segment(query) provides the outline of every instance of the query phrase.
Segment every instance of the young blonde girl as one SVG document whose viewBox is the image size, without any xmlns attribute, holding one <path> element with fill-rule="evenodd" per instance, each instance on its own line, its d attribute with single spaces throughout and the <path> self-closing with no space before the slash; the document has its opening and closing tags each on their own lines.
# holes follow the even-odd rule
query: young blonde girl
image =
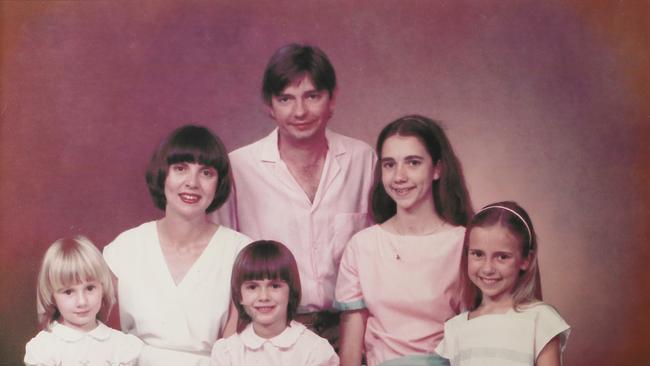
<svg viewBox="0 0 650 366">
<path fill-rule="evenodd" d="M 260 240 L 250 244 L 241 251 L 235 261 L 231 281 L 232 300 L 239 314 L 237 333 L 228 338 L 218 340 L 212 350 L 212 364 L 217 366 L 262 365 L 268 366 L 282 365 L 319 366 L 339 365 L 339 359 L 328 341 L 309 330 L 302 324 L 293 320 L 301 297 L 301 286 L 296 262 L 289 249 L 279 242 Z"/>
<path fill-rule="evenodd" d="M 539 269 L 537 259 L 538 248 L 534 228 L 526 211 L 514 202 L 498 202 L 485 207 L 477 213 L 467 226 L 462 257 L 464 296 L 469 305 L 469 310 L 445 322 L 445 337 L 436 350 L 441 356 L 450 359 L 452 365 L 520 365 L 561 366 L 561 356 L 571 329 L 553 307 L 541 302 L 541 290 L 539 282 Z"/>
<path fill-rule="evenodd" d="M 38 278 L 37 293 L 38 316 L 43 330 L 26 344 L 25 365 L 53 366 L 80 365 L 88 366 L 134 365 L 143 343 L 134 336 L 126 335 L 103 324 L 115 300 L 115 295 L 110 271 L 97 248 L 87 239 L 83 237 L 59 239 L 49 247 L 44 256 Z"/>
</svg>

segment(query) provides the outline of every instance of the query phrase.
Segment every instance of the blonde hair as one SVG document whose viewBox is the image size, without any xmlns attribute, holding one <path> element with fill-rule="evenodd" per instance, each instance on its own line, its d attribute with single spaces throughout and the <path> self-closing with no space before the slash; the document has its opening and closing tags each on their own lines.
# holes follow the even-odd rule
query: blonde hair
<svg viewBox="0 0 650 366">
<path fill-rule="evenodd" d="M 528 258 L 530 263 L 526 271 L 521 270 L 514 288 L 512 295 L 514 311 L 519 311 L 522 306 L 542 300 L 542 292 L 537 254 L 538 250 L 538 242 L 532 222 L 527 212 L 514 201 L 504 201 L 487 205 L 476 214 L 467 225 L 464 239 L 463 252 L 461 259 L 461 278 L 463 299 L 469 310 L 474 310 L 481 304 L 483 297 L 481 290 L 471 281 L 467 272 L 468 264 L 468 254 L 470 233 L 476 227 L 490 227 L 497 226 L 506 230 L 517 239 L 520 244 L 522 258 Z"/>
<path fill-rule="evenodd" d="M 111 309 L 115 302 L 115 292 L 111 272 L 99 251 L 90 240 L 82 236 L 78 236 L 74 238 L 62 238 L 51 244 L 44 256 L 38 277 L 37 292 L 37 311 L 39 322 L 44 329 L 49 329 L 50 323 L 60 318 L 60 313 L 54 300 L 54 294 L 62 288 L 78 284 L 85 281 L 98 281 L 102 287 L 102 304 L 97 315 L 98 320 L 106 321 Z"/>
</svg>

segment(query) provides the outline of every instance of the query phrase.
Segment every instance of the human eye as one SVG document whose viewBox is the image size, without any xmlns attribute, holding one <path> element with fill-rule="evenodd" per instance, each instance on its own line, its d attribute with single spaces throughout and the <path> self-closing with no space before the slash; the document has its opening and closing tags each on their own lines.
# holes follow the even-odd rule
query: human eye
<svg viewBox="0 0 650 366">
<path fill-rule="evenodd" d="M 280 95 L 275 97 L 276 101 L 283 104 L 288 102 L 290 99 L 291 98 L 287 95 Z"/>
<path fill-rule="evenodd" d="M 210 178 L 215 176 L 216 175 L 216 171 L 212 168 L 207 167 L 202 170 L 202 171 L 203 176 Z"/>
<path fill-rule="evenodd" d="M 65 289 L 61 289 L 59 292 L 66 295 L 71 295 L 73 292 L 73 290 L 69 288 L 63 288 Z"/>
<path fill-rule="evenodd" d="M 97 286 L 96 284 L 89 284 L 85 287 L 87 291 L 91 292 L 95 290 L 96 290 Z"/>
<path fill-rule="evenodd" d="M 512 255 L 508 253 L 501 253 L 497 254 L 497 259 L 500 261 L 506 261 L 513 257 L 512 256 Z"/>
<path fill-rule="evenodd" d="M 395 162 L 390 160 L 386 160 L 382 162 L 382 168 L 387 169 L 393 168 L 395 164 Z"/>
<path fill-rule="evenodd" d="M 415 159 L 411 159 L 407 162 L 409 166 L 416 167 L 422 164 L 423 163 L 419 160 Z"/>
<path fill-rule="evenodd" d="M 469 249 L 468 254 L 470 257 L 479 258 L 483 256 L 483 253 L 481 251 L 477 250 L 470 250 Z"/>
<path fill-rule="evenodd" d="M 275 281 L 271 283 L 271 287 L 274 289 L 279 289 L 285 286 L 285 285 L 284 281 Z"/>
<path fill-rule="evenodd" d="M 253 282 L 247 282 L 242 286 L 247 290 L 255 290 L 257 288 L 257 284 Z"/>
<path fill-rule="evenodd" d="M 185 166 L 182 164 L 173 164 L 171 167 L 172 170 L 176 172 L 181 172 L 185 170 Z"/>
<path fill-rule="evenodd" d="M 312 100 L 319 100 L 321 98 L 322 94 L 319 92 L 312 92 L 307 94 L 307 99 Z"/>
</svg>

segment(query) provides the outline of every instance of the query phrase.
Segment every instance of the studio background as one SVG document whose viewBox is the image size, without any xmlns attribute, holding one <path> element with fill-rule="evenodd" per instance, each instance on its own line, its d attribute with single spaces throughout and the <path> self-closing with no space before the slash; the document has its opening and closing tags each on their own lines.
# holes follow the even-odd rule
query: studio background
<svg viewBox="0 0 650 366">
<path fill-rule="evenodd" d="M 545 300 L 555 306 L 573 328 L 565 355 L 565 365 L 628 365 L 650 362 L 650 288 L 648 284 L 649 156 L 650 76 L 649 65 L 650 3 L 644 0 L 602 1 L 305 1 L 95 1 L 1 1 L 0 11 L 0 365 L 21 365 L 25 343 L 38 332 L 35 309 L 35 283 L 40 258 L 49 244 L 62 236 L 85 234 L 101 248 L 122 231 L 163 215 L 152 204 L 143 178 L 153 147 L 173 129 L 185 123 L 205 124 L 219 135 L 230 150 L 260 139 L 274 127 L 260 98 L 261 75 L 269 57 L 279 47 L 290 42 L 308 42 L 323 48 L 336 68 L 339 88 L 331 128 L 372 144 L 383 125 L 405 114 L 418 113 L 441 120 L 464 166 L 475 209 L 494 201 L 513 199 L 529 211 L 540 239 L 540 262 Z"/>
</svg>

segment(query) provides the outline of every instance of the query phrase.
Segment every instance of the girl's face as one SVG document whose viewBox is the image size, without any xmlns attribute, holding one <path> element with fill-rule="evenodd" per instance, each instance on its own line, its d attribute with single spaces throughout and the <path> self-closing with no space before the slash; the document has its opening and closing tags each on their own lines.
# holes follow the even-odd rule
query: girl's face
<svg viewBox="0 0 650 366">
<path fill-rule="evenodd" d="M 206 210 L 212 202 L 215 195 L 218 179 L 218 174 L 214 168 L 195 163 L 184 162 L 170 165 L 165 182 L 165 195 L 167 203 L 166 212 L 174 212 L 183 215 L 193 215 L 198 214 L 205 215 Z"/>
<path fill-rule="evenodd" d="M 417 137 L 394 135 L 387 138 L 383 145 L 381 153 L 381 163 L 382 181 L 385 191 L 396 203 L 398 211 L 415 211 L 422 208 L 434 209 L 432 190 L 433 181 L 439 179 L 440 173 L 439 163 L 434 166 L 431 157 L 425 147 Z"/>
<path fill-rule="evenodd" d="M 484 305 L 487 301 L 491 303 L 507 304 L 512 301 L 512 295 L 521 271 L 526 271 L 530 266 L 530 258 L 522 258 L 521 243 L 506 229 L 498 225 L 489 227 L 476 227 L 472 229 L 469 239 L 468 256 L 468 275 L 470 279 L 482 292 Z"/>
<path fill-rule="evenodd" d="M 60 323 L 69 327 L 84 332 L 92 331 L 97 325 L 96 317 L 101 307 L 102 303 L 103 290 L 101 284 L 96 281 L 84 281 L 75 285 L 61 288 L 54 293 L 54 302 L 61 315 Z"/>
<path fill-rule="evenodd" d="M 243 282 L 241 286 L 241 302 L 247 314 L 251 317 L 254 329 L 257 335 L 264 338 L 271 338 L 281 333 L 287 327 L 287 311 L 289 299 L 289 287 L 286 282 L 280 279 L 266 279 L 262 280 L 251 280 Z"/>
</svg>

